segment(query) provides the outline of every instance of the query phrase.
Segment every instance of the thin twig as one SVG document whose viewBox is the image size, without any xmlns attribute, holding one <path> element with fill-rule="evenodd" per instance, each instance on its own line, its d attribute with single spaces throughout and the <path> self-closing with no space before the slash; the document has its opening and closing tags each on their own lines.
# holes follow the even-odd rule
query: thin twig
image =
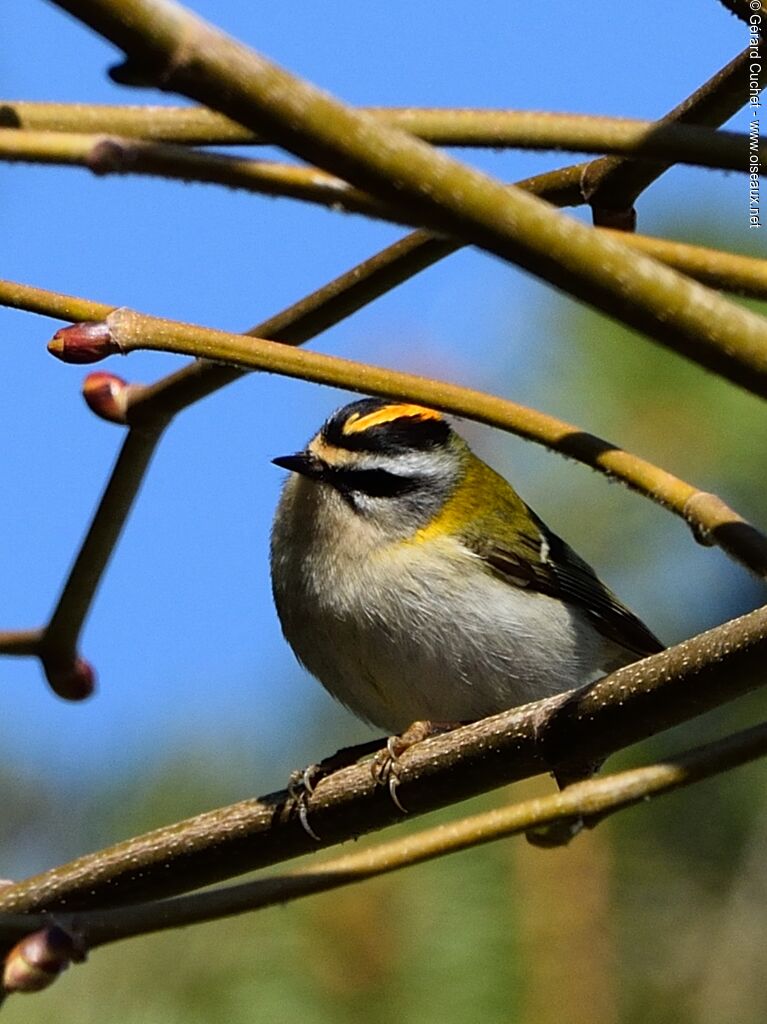
<svg viewBox="0 0 767 1024">
<path fill-rule="evenodd" d="M 361 107 L 366 113 L 432 144 L 455 147 L 544 149 L 590 152 L 619 152 L 636 157 L 669 157 L 680 163 L 700 161 L 702 166 L 742 168 L 743 135 L 692 125 L 666 124 L 638 119 L 540 111 L 457 108 L 415 108 Z M 204 107 L 142 106 L 0 100 L 0 127 L 38 132 L 87 133 L 186 145 L 269 144 L 269 140 L 222 115 Z M 717 163 L 717 152 L 724 163 Z"/>
<path fill-rule="evenodd" d="M 669 473 L 580 428 L 502 398 L 451 383 L 293 347 L 268 340 L 222 332 L 141 314 L 124 308 L 113 311 L 102 323 L 64 328 L 56 334 L 48 349 L 66 361 L 79 362 L 84 341 L 90 362 L 118 352 L 124 354 L 140 349 L 180 353 L 245 369 L 257 369 L 363 393 L 410 400 L 512 432 L 582 462 L 622 482 L 684 518 L 693 527 L 699 539 L 723 543 L 731 552 L 734 541 L 743 562 L 761 575 L 767 575 L 767 539 L 713 494 L 703 493 Z"/>
<path fill-rule="evenodd" d="M 745 173 L 743 150 L 749 144 L 746 134 L 695 126 L 670 124 L 659 127 L 656 122 L 582 115 L 529 112 L 487 112 L 483 123 L 474 111 L 424 112 L 406 109 L 397 117 L 381 117 L 381 121 L 434 144 L 450 137 L 450 122 L 455 120 L 455 137 L 468 140 L 482 139 L 484 145 L 536 150 L 620 154 L 636 160 L 668 160 L 677 163 Z M 107 116 L 87 118 L 102 122 L 101 127 L 78 125 L 75 117 L 69 118 L 73 126 L 65 131 L 49 127 L 8 127 L 0 132 L 0 161 L 89 166 L 98 173 L 127 173 L 131 159 L 138 162 L 155 160 L 161 172 L 180 178 L 184 153 L 192 152 L 173 138 L 173 119 L 166 116 L 180 109 L 154 107 L 149 110 L 167 112 L 157 126 L 147 117 L 136 116 L 132 131 L 125 133 L 110 125 Z M 117 153 L 110 161 L 106 154 L 93 156 L 93 147 L 108 140 L 122 146 L 126 155 L 121 167 Z M 249 141 L 253 141 L 252 134 L 223 117 L 207 112 L 212 120 L 235 129 Z M 490 133 L 490 125 L 503 120 L 506 132 Z M 130 119 L 116 115 L 113 121 L 131 127 Z M 170 139 L 163 139 L 162 123 L 171 126 Z M 189 124 L 189 112 L 181 108 L 181 124 Z M 138 126 L 152 127 L 148 138 L 137 131 Z M 9 107 L 0 105 L 0 126 Z M 442 126 L 442 130 L 428 130 L 430 122 Z M 151 164 L 142 170 L 155 172 Z M 163 164 L 170 166 L 170 171 L 163 171 Z M 134 108 L 140 115 L 142 108 Z"/>
<path fill-rule="evenodd" d="M 0 631 L 0 653 L 8 655 L 23 656 L 35 656 L 40 654 L 43 631 L 39 629 L 7 631 Z"/>
<path fill-rule="evenodd" d="M 55 675 L 75 661 L 77 640 L 101 578 L 123 528 L 127 515 L 162 433 L 163 425 L 159 420 L 153 428 L 133 428 L 128 432 L 101 500 L 66 581 L 62 595 L 44 631 L 40 653 L 49 680 L 53 685 Z"/>
<path fill-rule="evenodd" d="M 196 151 L 177 145 L 145 142 L 122 138 L 70 133 L 36 132 L 8 129 L 0 131 L 0 161 L 39 163 L 51 165 L 83 167 L 98 176 L 119 175 L 147 175 L 182 181 L 215 184 L 265 195 L 285 197 L 318 203 L 334 209 L 357 213 L 411 226 L 413 221 L 390 204 L 379 201 L 339 179 L 316 169 Z"/>
<path fill-rule="evenodd" d="M 624 243 L 646 252 L 654 258 L 711 287 L 754 298 L 767 299 L 767 260 L 755 258 L 690 244 L 638 234 L 619 233 Z M 611 231 L 605 227 L 596 230 Z"/>
</svg>

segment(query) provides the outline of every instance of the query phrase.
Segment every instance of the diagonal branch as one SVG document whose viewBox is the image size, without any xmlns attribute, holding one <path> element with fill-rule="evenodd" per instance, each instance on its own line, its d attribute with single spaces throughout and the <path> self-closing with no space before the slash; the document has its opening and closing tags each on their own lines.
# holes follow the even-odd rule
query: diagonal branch
<svg viewBox="0 0 767 1024">
<path fill-rule="evenodd" d="M 96 589 L 118 540 L 128 513 L 162 434 L 164 424 L 158 420 L 152 428 L 133 428 L 128 432 L 103 495 L 67 579 L 63 594 L 43 632 L 39 653 L 47 679 L 56 693 L 66 699 L 78 699 L 82 696 L 76 651 L 77 641 Z"/>
<path fill-rule="evenodd" d="M 748 24 L 754 24 L 750 19 L 754 16 L 754 12 L 760 12 L 767 17 L 767 4 L 762 0 L 752 0 L 752 2 L 747 2 L 747 0 L 718 0 L 721 4 L 742 21 Z"/>
<path fill-rule="evenodd" d="M 661 762 L 573 784 L 561 792 L 515 803 L 438 826 L 286 873 L 200 894 L 106 909 L 55 915 L 57 924 L 75 937 L 80 951 L 132 937 L 237 915 L 352 884 L 464 850 L 543 827 L 579 819 L 595 823 L 616 812 L 731 769 L 767 754 L 767 722 L 752 728 L 668 758 Z M 47 914 L 0 914 L 0 944 L 11 944 L 31 931 L 51 924 Z"/>
<path fill-rule="evenodd" d="M 422 814 L 488 790 L 572 762 L 597 762 L 618 750 L 699 715 L 766 684 L 767 614 L 766 606 L 620 670 L 587 687 L 530 704 L 413 745 L 398 761 L 399 795 L 411 814 Z M 310 837 L 298 820 L 295 803 L 285 790 L 207 813 L 126 841 L 0 890 L 0 911 L 25 912 L 86 909 L 171 896 L 328 846 L 395 823 L 401 816 L 386 790 L 376 784 L 369 765 L 361 764 L 336 772 L 319 783 L 307 804 L 310 823 L 319 839 Z"/>
<path fill-rule="evenodd" d="M 246 369 L 257 369 L 387 398 L 404 398 L 503 429 L 567 455 L 619 480 L 694 524 L 698 539 L 720 543 L 761 575 L 767 575 L 767 539 L 715 496 L 701 492 L 663 470 L 575 426 L 497 396 L 442 381 L 315 352 L 293 348 L 277 342 L 223 332 L 145 315 L 123 308 L 110 313 L 103 322 L 60 329 L 48 346 L 52 353 L 66 361 L 93 361 L 117 353 L 125 354 L 138 349 L 175 352 Z"/>
</svg>

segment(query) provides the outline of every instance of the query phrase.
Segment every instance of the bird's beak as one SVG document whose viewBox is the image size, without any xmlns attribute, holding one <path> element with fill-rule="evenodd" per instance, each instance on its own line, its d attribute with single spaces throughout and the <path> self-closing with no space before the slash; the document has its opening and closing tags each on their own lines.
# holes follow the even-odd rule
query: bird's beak
<svg viewBox="0 0 767 1024">
<path fill-rule="evenodd" d="M 322 476 L 325 468 L 323 462 L 310 452 L 304 451 L 289 455 L 278 457 L 272 460 L 273 464 L 292 472 L 298 473 L 309 478 L 318 479 Z"/>
</svg>

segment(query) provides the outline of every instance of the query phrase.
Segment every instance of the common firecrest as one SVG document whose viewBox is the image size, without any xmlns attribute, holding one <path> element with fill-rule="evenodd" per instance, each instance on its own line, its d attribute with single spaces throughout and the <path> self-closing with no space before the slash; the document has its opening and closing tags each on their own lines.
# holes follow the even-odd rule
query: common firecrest
<svg viewBox="0 0 767 1024">
<path fill-rule="evenodd" d="M 275 514 L 271 546 L 272 589 L 283 632 L 300 662 L 340 701 L 359 717 L 392 734 L 419 720 L 454 723 L 475 720 L 520 704 L 588 683 L 621 666 L 663 649 L 657 638 L 597 577 L 591 568 L 528 507 L 506 481 L 478 458 L 439 412 L 411 404 L 363 398 L 333 413 L 303 451 L 272 460 L 290 472 Z"/>
</svg>

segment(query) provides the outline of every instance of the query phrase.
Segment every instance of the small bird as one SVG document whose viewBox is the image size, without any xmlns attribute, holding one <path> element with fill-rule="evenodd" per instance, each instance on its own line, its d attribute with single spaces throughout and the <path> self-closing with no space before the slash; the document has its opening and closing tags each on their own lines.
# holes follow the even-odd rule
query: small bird
<svg viewBox="0 0 767 1024">
<path fill-rule="evenodd" d="M 477 457 L 438 411 L 412 404 L 364 398 L 335 411 L 303 451 L 272 460 L 290 472 L 276 510 L 271 543 L 272 588 L 282 630 L 298 659 L 331 694 L 361 718 L 393 735 L 417 721 L 452 723 L 471 721 L 596 680 L 610 671 L 663 649 L 658 639 L 598 578 L 592 569 L 527 506 L 507 481 Z"/>
</svg>

